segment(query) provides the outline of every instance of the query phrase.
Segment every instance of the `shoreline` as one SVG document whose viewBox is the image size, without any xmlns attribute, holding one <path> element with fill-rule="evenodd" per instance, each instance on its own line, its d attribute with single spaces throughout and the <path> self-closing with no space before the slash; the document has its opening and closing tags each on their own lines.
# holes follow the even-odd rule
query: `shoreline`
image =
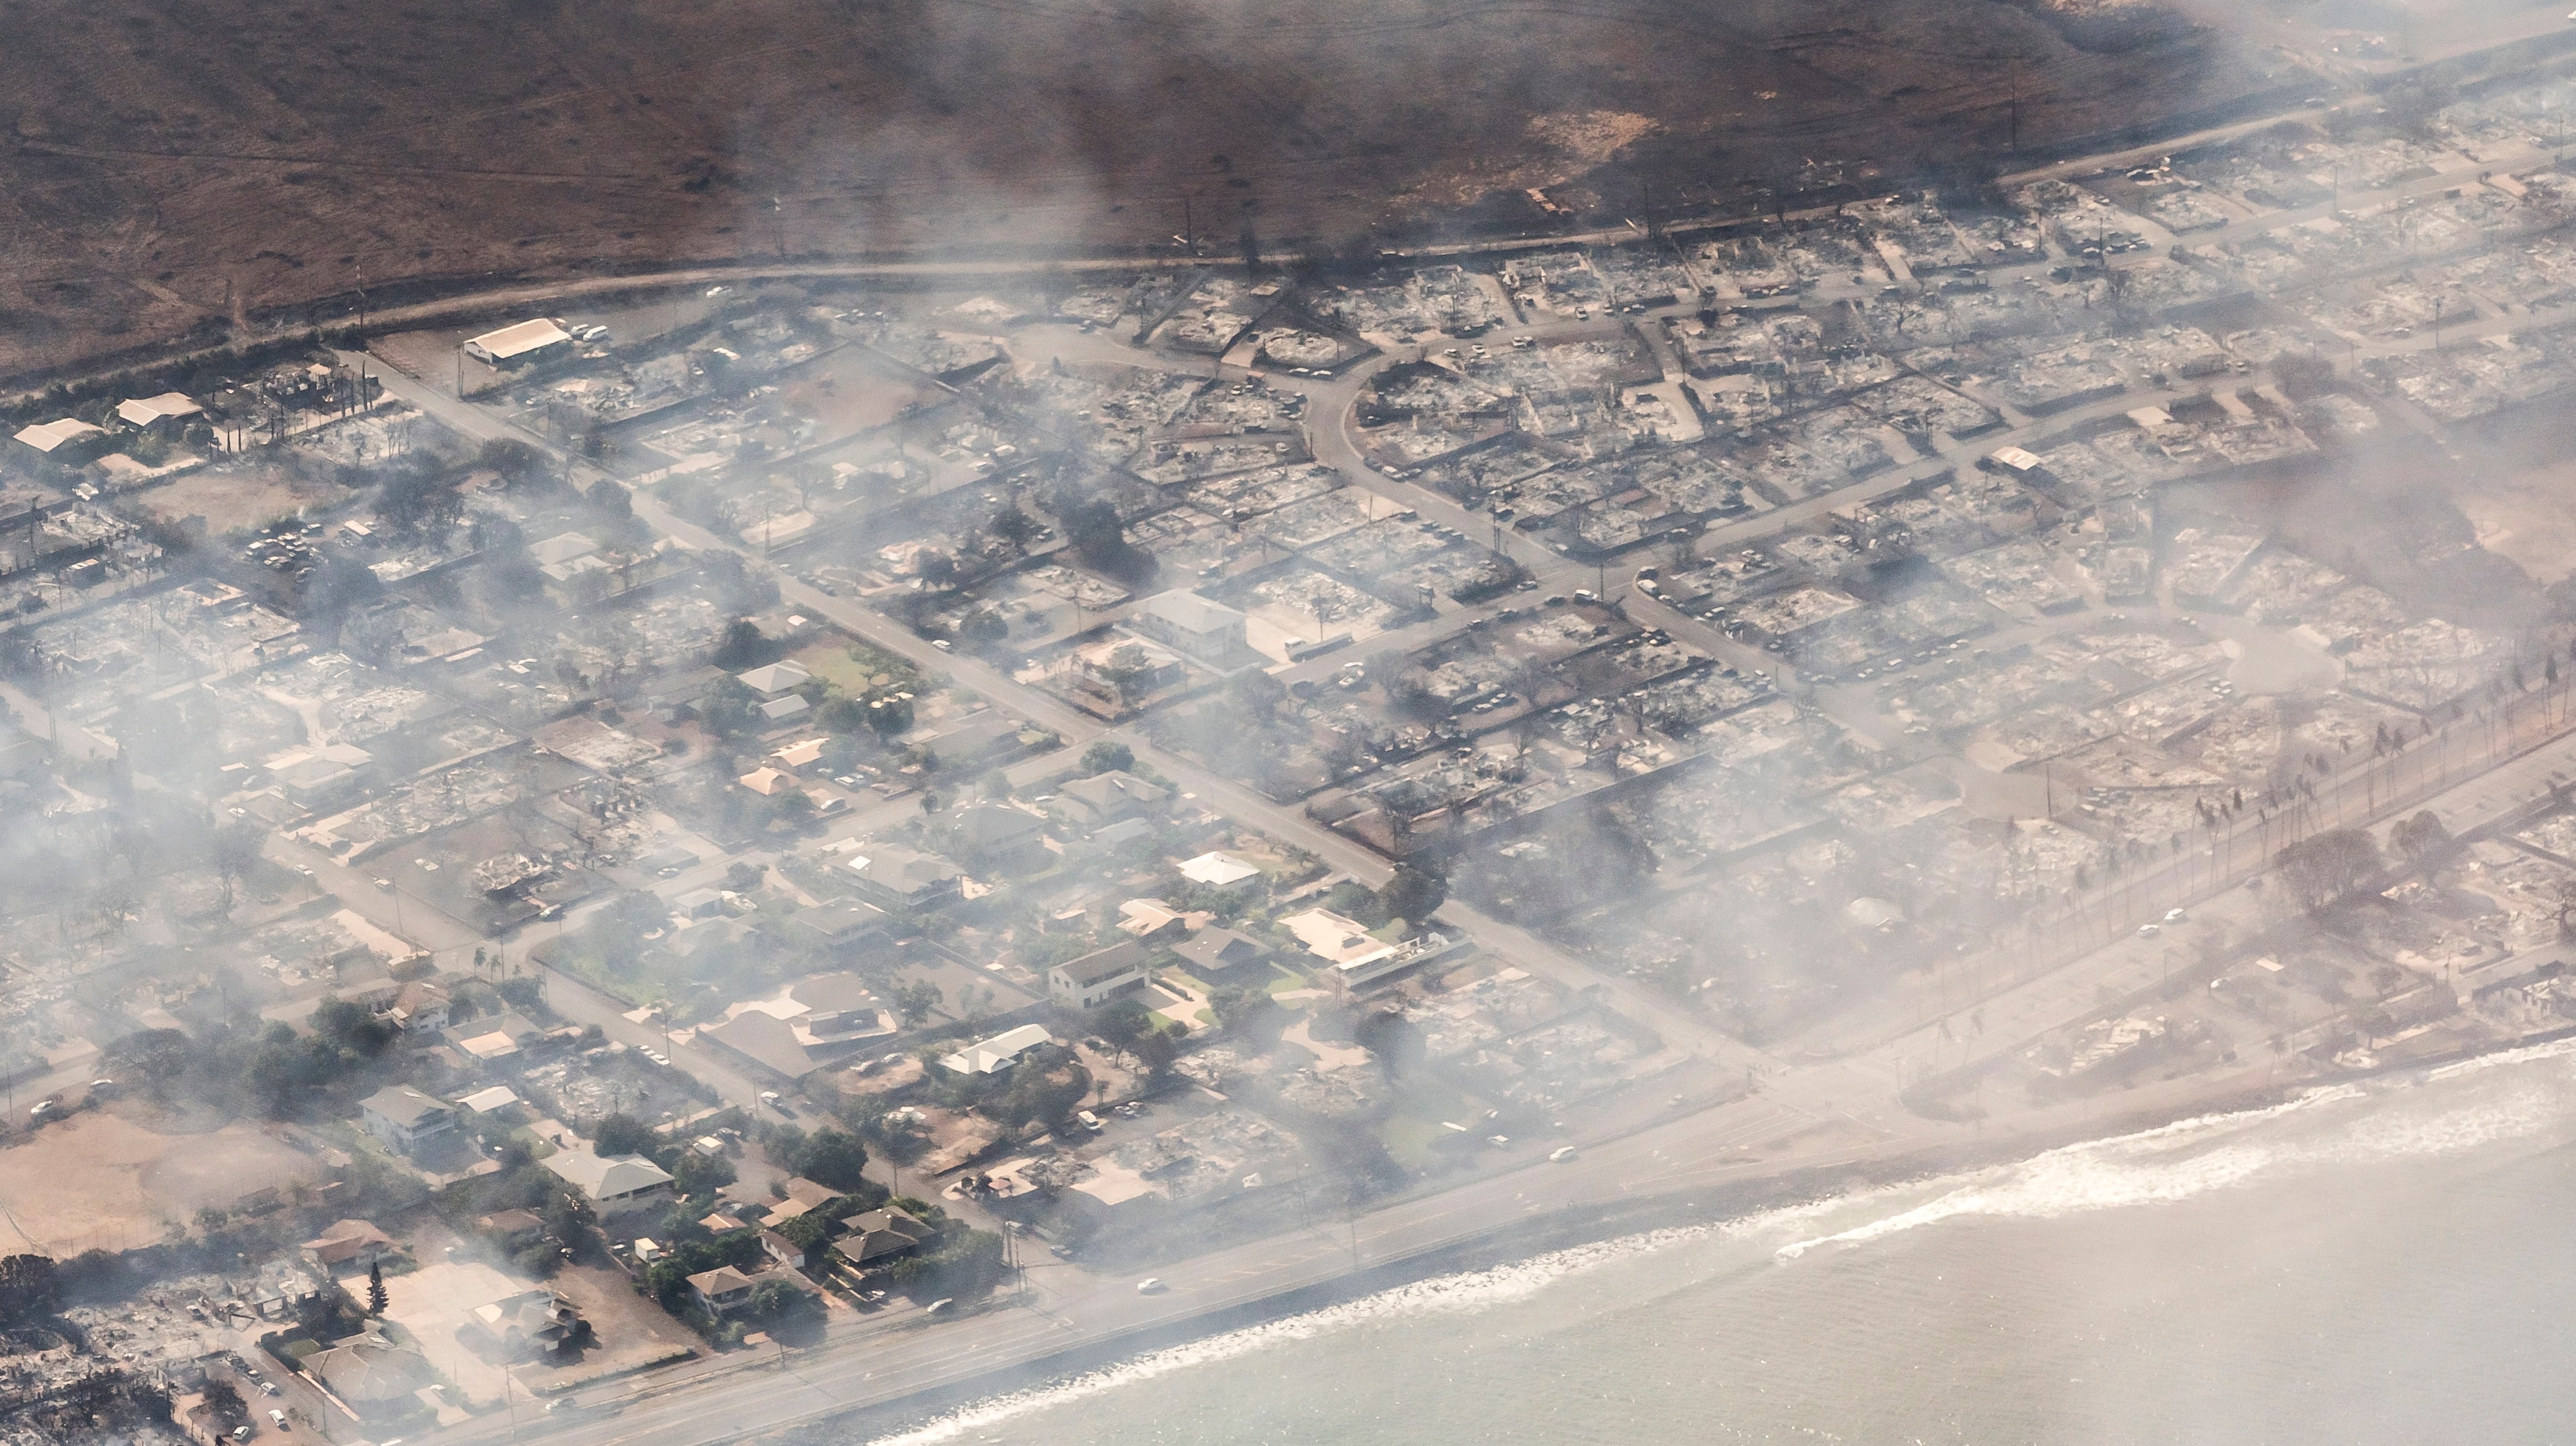
<svg viewBox="0 0 2576 1446">
<path fill-rule="evenodd" d="M 2220 1089 L 2083 1121 L 1790 1169 L 1713 1187 L 1655 1193 L 1607 1206 L 1571 1207 L 1532 1218 L 1518 1227 L 1428 1247 L 1307 1285 L 1165 1322 L 1119 1329 L 1048 1354 L 779 1428 L 745 1431 L 728 1439 L 796 1446 L 848 1446 L 927 1427 L 952 1410 L 1022 1391 L 1040 1390 L 1144 1355 L 1290 1319 L 1427 1280 L 1501 1268 L 1562 1251 L 1665 1230 L 1711 1227 L 1771 1211 L 2028 1160 L 2057 1149 L 2129 1136 L 2203 1118 L 2222 1118 L 2271 1109 L 2340 1083 L 2412 1074 L 2576 1038 L 2576 1024 L 2506 1040 L 2482 1042 L 2415 1059 L 2292 1082 Z"/>
</svg>

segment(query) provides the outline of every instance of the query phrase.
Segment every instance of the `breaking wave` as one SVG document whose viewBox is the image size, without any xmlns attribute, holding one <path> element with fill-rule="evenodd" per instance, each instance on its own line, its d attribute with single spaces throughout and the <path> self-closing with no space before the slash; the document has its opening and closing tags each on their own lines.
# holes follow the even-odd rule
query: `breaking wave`
<svg viewBox="0 0 2576 1446">
<path fill-rule="evenodd" d="M 2567 1118 L 2570 1078 L 2508 1077 L 2475 1100 L 2447 1106 L 2416 1091 L 2423 1085 L 2512 1065 L 2576 1058 L 2576 1039 L 2473 1059 L 2390 1080 L 2322 1087 L 2262 1109 L 2199 1116 L 2146 1130 L 2054 1149 L 2021 1161 L 1947 1178 L 1886 1185 L 1717 1222 L 1655 1230 L 1540 1255 L 1528 1260 L 1406 1284 L 1348 1302 L 1223 1333 L 956 1408 L 926 1423 L 870 1442 L 870 1446 L 939 1446 L 1038 1412 L 1333 1332 L 1406 1319 L 1469 1314 L 1517 1303 L 1579 1273 L 1693 1242 L 1809 1232 L 1830 1221 L 1911 1198 L 1921 1202 L 1854 1226 L 1778 1245 L 1771 1258 L 1788 1261 L 1827 1245 L 1860 1244 L 1964 1215 L 2041 1218 L 2176 1201 L 2300 1169 L 2464 1152 L 2489 1143 L 2538 1134 Z M 2336 1120 L 2333 1107 L 2364 1101 L 2374 1108 Z M 2282 1139 L 2281 1124 L 2312 1121 L 2317 1128 Z"/>
<path fill-rule="evenodd" d="M 871 1446 L 933 1446 L 1033 1411 L 1060 1406 L 1195 1367 L 1236 1359 L 1279 1344 L 1308 1339 L 1341 1330 L 1403 1319 L 1474 1313 L 1525 1300 L 1548 1286 L 1580 1272 L 1687 1242 L 1735 1233 L 1818 1207 L 1801 1206 L 1736 1221 L 1661 1229 L 1548 1253 L 1523 1261 L 1406 1284 L 1348 1302 L 1155 1351 L 1070 1378 L 1002 1395 L 952 1411 L 916 1428 L 872 1441 Z"/>
<path fill-rule="evenodd" d="M 1823 1246 L 1865 1242 L 1962 1216 L 2041 1218 L 2176 1201 L 2289 1172 L 2410 1157 L 2452 1154 L 2544 1131 L 2564 1120 L 2570 1104 L 2564 1075 L 2554 1081 L 2526 1075 L 2497 1082 L 2502 1088 L 2450 1106 L 2414 1092 L 2426 1085 L 2499 1068 L 2576 1057 L 2576 1039 L 2489 1055 L 2390 1080 L 2323 1087 L 2263 1109 L 2195 1117 L 2149 1130 L 2061 1147 L 2024 1160 L 1971 1173 L 1935 1198 L 1860 1225 L 1783 1245 L 1776 1254 L 1790 1259 Z M 2274 1126 L 2331 1112 L 2333 1106 L 2368 1100 L 2373 1108 L 2287 1137 Z"/>
</svg>

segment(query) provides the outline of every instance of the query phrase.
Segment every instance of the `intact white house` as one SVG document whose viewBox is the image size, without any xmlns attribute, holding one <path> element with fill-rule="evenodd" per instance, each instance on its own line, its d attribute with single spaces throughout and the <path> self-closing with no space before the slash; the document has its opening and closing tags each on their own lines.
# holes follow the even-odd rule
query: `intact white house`
<svg viewBox="0 0 2576 1446">
<path fill-rule="evenodd" d="M 561 1151 L 542 1160 L 543 1166 L 582 1194 L 602 1218 L 667 1205 L 673 1200 L 673 1177 L 651 1161 L 635 1155 L 602 1157 L 586 1149 Z"/>
<path fill-rule="evenodd" d="M 457 1125 L 455 1107 L 409 1085 L 398 1085 L 381 1090 L 361 1102 L 361 1120 L 367 1130 L 390 1147 L 407 1154 L 415 1152 L 419 1146 L 452 1130 Z"/>
</svg>

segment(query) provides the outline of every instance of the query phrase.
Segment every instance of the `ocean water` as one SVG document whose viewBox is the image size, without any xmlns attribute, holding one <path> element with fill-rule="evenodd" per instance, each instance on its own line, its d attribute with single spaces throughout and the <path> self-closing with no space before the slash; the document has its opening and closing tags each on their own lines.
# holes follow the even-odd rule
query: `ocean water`
<svg viewBox="0 0 2576 1446">
<path fill-rule="evenodd" d="M 1620 1443 L 2576 1442 L 2576 1043 L 2514 1053 L 2406 1077 L 2322 1089 L 2289 1104 L 2055 1150 L 2021 1162 L 1709 1226 L 1664 1231 L 1416 1285 L 1169 1350 L 960 1410 L 884 1442 L 928 1443 Z"/>
</svg>

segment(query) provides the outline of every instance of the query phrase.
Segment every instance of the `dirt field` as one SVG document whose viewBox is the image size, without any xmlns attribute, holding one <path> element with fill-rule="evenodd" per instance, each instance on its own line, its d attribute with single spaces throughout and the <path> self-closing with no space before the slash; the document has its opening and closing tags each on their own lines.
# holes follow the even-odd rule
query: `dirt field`
<svg viewBox="0 0 2576 1446">
<path fill-rule="evenodd" d="M 322 1165 L 256 1126 L 237 1122 L 207 1133 L 163 1134 L 136 1121 L 155 1119 L 155 1113 L 140 1105 L 120 1105 L 109 1111 L 89 1111 L 0 1147 L 0 1200 L 17 1227 L 15 1234 L 45 1253 L 64 1258 L 90 1248 L 120 1250 L 147 1244 L 186 1227 L 201 1207 L 225 1207 L 254 1191 L 320 1175 Z"/>
<path fill-rule="evenodd" d="M 1416 0 L 1163 1 L 1084 7 L 898 0 L 652 0 L 615 8 L 530 0 L 499 6 L 144 0 L 41 6 L 18 2 L 0 67 L 0 379 L 183 334 L 220 340 L 238 317 L 336 319 L 404 298 L 406 281 L 559 274 L 598 265 L 872 252 L 962 241 L 1020 254 L 1071 243 L 1159 241 L 1189 222 L 1223 254 L 1243 233 L 1349 239 L 1371 228 L 1464 219 L 1517 229 L 1538 220 L 1520 187 L 1566 184 L 1565 200 L 1615 224 L 1654 181 L 1659 209 L 1682 209 L 1754 177 L 1792 181 L 1810 162 L 1903 174 L 1922 162 L 2001 153 L 2016 95 L 2026 146 L 2242 94 L 2282 62 L 2153 6 L 2080 7 L 2000 0 L 1614 0 L 1572 9 Z"/>
<path fill-rule="evenodd" d="M 217 536 L 295 512 L 307 506 L 326 507 L 347 497 L 350 490 L 334 483 L 305 478 L 264 458 L 218 465 L 182 475 L 168 484 L 139 493 L 137 500 L 156 519 L 174 524 L 201 517 L 210 533 Z"/>
</svg>

